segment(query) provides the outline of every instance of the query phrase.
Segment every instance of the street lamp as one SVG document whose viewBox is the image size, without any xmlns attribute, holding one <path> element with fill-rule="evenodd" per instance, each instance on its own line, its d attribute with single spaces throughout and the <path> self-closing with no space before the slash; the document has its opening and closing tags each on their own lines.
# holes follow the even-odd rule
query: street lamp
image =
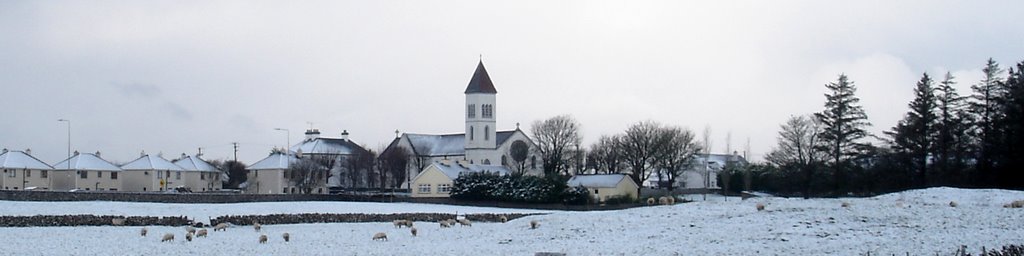
<svg viewBox="0 0 1024 256">
<path fill-rule="evenodd" d="M 59 119 L 56 121 L 62 122 L 66 122 L 67 124 L 67 139 L 68 137 L 67 144 L 67 168 L 70 173 L 71 169 L 70 167 L 71 149 L 71 120 L 67 119 Z M 75 181 L 75 187 L 77 190 L 78 186 L 78 179 L 76 176 Z M 51 184 L 50 186 L 52 190 L 52 182 L 50 182 Z"/>
<path fill-rule="evenodd" d="M 274 130 L 281 131 L 285 131 L 286 133 L 286 144 L 284 148 L 285 150 L 286 155 L 288 155 L 290 154 L 289 150 L 290 144 L 290 132 L 288 129 L 280 128 L 274 128 Z"/>
</svg>

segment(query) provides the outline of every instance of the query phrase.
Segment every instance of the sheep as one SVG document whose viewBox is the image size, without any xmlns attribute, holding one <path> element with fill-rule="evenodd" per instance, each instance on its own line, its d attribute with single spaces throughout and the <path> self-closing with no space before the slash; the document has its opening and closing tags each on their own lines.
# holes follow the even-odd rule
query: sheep
<svg viewBox="0 0 1024 256">
<path fill-rule="evenodd" d="M 290 234 L 286 232 L 282 234 L 282 238 L 283 238 L 285 242 L 289 242 L 290 240 Z"/>
<path fill-rule="evenodd" d="M 841 205 L 841 207 L 846 208 L 850 207 L 850 203 L 848 202 L 842 202 Z"/>
<path fill-rule="evenodd" d="M 207 229 L 203 228 L 196 231 L 196 237 L 207 237 L 208 232 Z"/>
<path fill-rule="evenodd" d="M 499 215 L 499 219 L 501 223 L 507 223 L 508 219 L 505 215 L 501 215 L 500 217 Z"/>
<path fill-rule="evenodd" d="M 259 240 L 258 240 L 260 244 L 264 244 L 266 243 L 268 239 L 266 235 L 265 234 L 261 234 L 259 237 Z"/>
<path fill-rule="evenodd" d="M 214 227 L 214 231 L 226 231 L 226 229 L 230 226 L 226 223 L 219 223 Z"/>
<path fill-rule="evenodd" d="M 196 229 L 194 227 L 190 226 L 186 226 L 185 228 L 186 232 L 192 234 L 196 233 Z"/>
<path fill-rule="evenodd" d="M 147 235 L 148 231 L 146 227 L 143 227 L 140 231 L 140 235 L 143 237 L 145 237 Z"/>
<path fill-rule="evenodd" d="M 472 226 L 471 221 L 467 219 L 462 219 L 458 220 L 458 223 L 462 225 L 460 226 Z"/>
<path fill-rule="evenodd" d="M 414 237 L 417 236 L 417 232 L 418 230 L 414 227 L 410 229 L 410 231 L 413 237 L 414 235 Z"/>
<path fill-rule="evenodd" d="M 172 241 L 174 240 L 174 235 L 170 233 L 166 233 L 162 238 L 161 242 Z"/>
<path fill-rule="evenodd" d="M 673 196 L 669 196 L 668 198 L 667 196 L 668 204 L 670 205 L 674 205 L 675 203 L 675 197 Z"/>
<path fill-rule="evenodd" d="M 381 240 L 386 241 L 388 240 L 387 235 L 383 232 L 378 232 L 380 233 L 376 233 L 373 237 L 372 240 Z"/>
<path fill-rule="evenodd" d="M 668 197 L 663 196 L 659 198 L 659 204 L 662 205 L 668 205 Z"/>
<path fill-rule="evenodd" d="M 189 232 L 187 232 L 185 236 L 185 239 L 189 242 L 191 242 L 193 238 L 193 233 Z"/>
<path fill-rule="evenodd" d="M 537 229 L 535 228 L 539 227 L 539 221 L 537 220 L 531 220 L 530 223 L 530 228 L 533 229 Z"/>
<path fill-rule="evenodd" d="M 113 218 L 112 220 L 111 218 L 112 225 L 117 226 L 123 226 L 126 220 L 125 218 Z"/>
<path fill-rule="evenodd" d="M 949 206 L 952 207 L 956 207 L 959 205 L 954 201 L 950 201 Z"/>
<path fill-rule="evenodd" d="M 757 211 L 761 211 L 765 210 L 765 205 L 762 203 L 757 203 L 756 206 Z"/>
<path fill-rule="evenodd" d="M 394 224 L 396 228 L 400 228 L 404 226 L 411 227 L 413 226 L 413 222 L 409 220 L 394 220 L 393 223 Z"/>
<path fill-rule="evenodd" d="M 451 226 L 451 224 L 446 220 L 440 220 L 439 223 L 441 228 L 450 228 Z"/>
<path fill-rule="evenodd" d="M 652 206 L 655 205 L 656 201 L 653 197 L 649 197 L 646 201 L 648 206 Z"/>
<path fill-rule="evenodd" d="M 258 223 L 254 223 L 253 225 L 253 229 L 254 228 L 256 232 L 260 232 L 262 227 L 262 225 Z"/>
</svg>

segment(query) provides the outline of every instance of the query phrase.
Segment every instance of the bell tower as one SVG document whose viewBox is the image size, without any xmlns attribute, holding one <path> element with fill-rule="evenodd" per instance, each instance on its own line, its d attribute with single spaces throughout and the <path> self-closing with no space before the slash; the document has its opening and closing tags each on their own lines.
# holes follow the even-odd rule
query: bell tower
<svg viewBox="0 0 1024 256">
<path fill-rule="evenodd" d="M 466 159 L 476 164 L 498 164 L 497 159 L 491 159 L 495 156 L 496 142 L 496 96 L 497 92 L 481 60 L 480 61 L 464 93 L 466 98 L 465 109 L 465 123 L 466 127 L 465 140 L 465 147 Z"/>
</svg>

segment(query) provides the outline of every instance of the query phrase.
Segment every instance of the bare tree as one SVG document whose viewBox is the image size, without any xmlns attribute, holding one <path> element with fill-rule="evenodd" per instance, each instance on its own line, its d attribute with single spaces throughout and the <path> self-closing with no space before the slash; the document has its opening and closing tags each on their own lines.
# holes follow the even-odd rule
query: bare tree
<svg viewBox="0 0 1024 256">
<path fill-rule="evenodd" d="M 346 176 L 349 181 L 349 187 L 354 188 L 362 186 L 365 187 L 364 182 L 362 182 L 362 178 L 364 178 L 366 173 L 373 169 L 375 154 L 371 151 L 357 151 L 343 158 L 343 165 L 346 172 Z"/>
<path fill-rule="evenodd" d="M 381 185 L 380 183 L 382 189 L 386 187 L 386 183 L 390 183 L 394 187 L 399 187 L 402 182 L 406 180 L 407 171 L 411 155 L 408 150 L 402 147 L 394 147 L 389 150 L 384 151 L 378 159 L 378 166 Z M 389 180 L 388 176 L 392 177 Z"/>
<path fill-rule="evenodd" d="M 520 140 L 515 140 L 510 146 L 509 151 L 505 157 L 512 160 L 509 162 L 503 162 L 503 164 L 513 170 L 513 175 L 521 175 L 525 174 L 527 170 L 526 167 L 527 162 L 526 161 L 529 155 L 530 148 L 529 148 L 528 144 Z"/>
<path fill-rule="evenodd" d="M 811 187 L 816 170 L 820 163 L 826 157 L 823 151 L 816 150 L 821 142 L 818 137 L 823 128 L 814 118 L 802 116 L 796 116 L 788 119 L 786 123 L 782 125 L 779 134 L 777 146 L 766 156 L 766 161 L 782 169 L 794 169 L 803 174 L 803 193 L 805 198 L 809 198 Z"/>
<path fill-rule="evenodd" d="M 333 165 L 333 157 L 313 157 L 311 158 L 304 158 L 289 164 L 289 170 L 285 176 L 299 189 L 301 193 L 310 194 L 314 189 L 325 186 L 330 167 L 327 167 Z"/>
<path fill-rule="evenodd" d="M 622 155 L 631 172 L 629 176 L 638 184 L 642 184 L 643 180 L 648 177 L 653 166 L 653 160 L 658 149 L 658 132 L 663 125 L 653 121 L 643 121 L 629 126 L 621 139 Z"/>
<path fill-rule="evenodd" d="M 669 191 L 674 190 L 674 185 L 677 179 L 682 173 L 693 165 L 694 160 L 701 148 L 696 144 L 694 133 L 688 129 L 676 127 L 663 127 L 656 132 L 657 149 L 653 159 L 654 163 L 659 175 L 659 181 L 665 181 L 660 178 L 667 178 L 667 187 Z"/>
<path fill-rule="evenodd" d="M 541 156 L 545 175 L 550 175 L 567 174 L 567 164 L 569 159 L 572 158 L 572 149 L 580 144 L 582 139 L 579 131 L 581 126 L 571 115 L 561 115 L 545 120 L 538 120 L 533 123 L 531 132 L 537 146 L 537 151 Z"/>
<path fill-rule="evenodd" d="M 605 135 L 600 137 L 596 143 L 592 145 L 589 153 L 588 154 L 588 164 L 599 173 L 620 173 L 625 160 L 623 156 L 621 141 L 623 136 L 619 135 L 613 135 L 609 136 Z"/>
<path fill-rule="evenodd" d="M 702 177 L 702 181 L 704 189 L 702 193 L 703 200 L 707 200 L 707 190 L 710 186 L 710 182 L 711 172 L 709 164 L 710 156 L 712 148 L 711 134 L 712 132 L 710 125 L 706 125 L 703 132 L 703 139 L 704 159 L 702 162 L 703 168 Z"/>
</svg>

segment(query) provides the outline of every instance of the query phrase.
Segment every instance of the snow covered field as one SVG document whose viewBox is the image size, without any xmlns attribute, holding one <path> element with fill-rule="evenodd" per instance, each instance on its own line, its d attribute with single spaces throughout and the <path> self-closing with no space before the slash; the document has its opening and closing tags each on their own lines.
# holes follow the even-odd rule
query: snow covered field
<svg viewBox="0 0 1024 256">
<path fill-rule="evenodd" d="M 974 253 L 982 246 L 990 248 L 1024 243 L 1024 209 L 1001 208 L 1004 203 L 1024 199 L 1024 192 L 1000 190 L 967 190 L 947 188 L 934 188 L 861 199 L 799 199 L 761 198 L 742 201 L 732 198 L 726 202 L 717 197 L 712 201 L 601 212 L 560 212 L 398 203 L 394 204 L 329 202 L 321 203 L 300 202 L 205 205 L 96 202 L 80 203 L 33 203 L 0 201 L 0 215 L 62 214 L 71 213 L 147 215 L 158 216 L 184 212 L 191 216 L 267 213 L 291 213 L 316 211 L 342 213 L 347 212 L 387 213 L 402 212 L 551 212 L 547 215 L 530 216 L 504 223 L 476 223 L 471 227 L 439 228 L 436 223 L 417 222 L 419 237 L 412 237 L 407 229 L 398 229 L 387 223 L 266 225 L 263 232 L 271 238 L 268 244 L 257 244 L 258 233 L 248 226 L 235 227 L 225 232 L 211 232 L 210 237 L 197 239 L 190 243 L 183 241 L 184 230 L 179 227 L 149 227 L 150 236 L 140 238 L 137 227 L 80 227 L 0 228 L 0 255 L 183 255 L 187 254 L 242 255 L 529 255 L 539 251 L 563 252 L 574 255 L 862 255 L 870 251 L 872 255 L 935 255 L 948 255 L 960 245 L 967 245 Z M 375 232 L 388 232 L 389 242 L 370 241 Z M 161 243 L 158 238 L 169 231 L 178 237 L 174 242 Z M 532 231 L 527 224 L 532 220 L 540 220 L 541 227 Z M 284 232 L 292 233 L 292 241 L 286 244 L 279 235 Z M 757 212 L 754 205 L 759 202 L 767 204 L 767 211 Z M 954 200 L 960 205 L 956 209 L 947 205 Z M 851 206 L 843 209 L 840 202 L 849 202 Z"/>
</svg>

